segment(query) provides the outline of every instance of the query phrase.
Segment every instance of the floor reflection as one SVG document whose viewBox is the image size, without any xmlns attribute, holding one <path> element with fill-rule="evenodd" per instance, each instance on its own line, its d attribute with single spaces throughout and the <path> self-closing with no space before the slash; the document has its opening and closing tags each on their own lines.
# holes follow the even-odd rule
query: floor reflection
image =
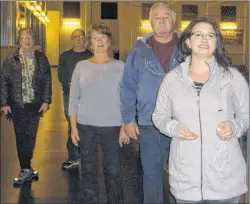
<svg viewBox="0 0 250 204">
<path fill-rule="evenodd" d="M 80 178 L 80 169 L 76 168 L 77 169 L 73 169 L 67 172 L 68 174 L 68 198 L 70 203 L 79 203 L 80 201 L 80 185 L 81 187 Z"/>
<path fill-rule="evenodd" d="M 35 202 L 33 194 L 33 191 L 31 187 L 32 186 L 32 182 L 28 182 L 30 183 L 25 183 L 20 189 L 18 200 L 18 204 L 34 204 Z"/>
</svg>

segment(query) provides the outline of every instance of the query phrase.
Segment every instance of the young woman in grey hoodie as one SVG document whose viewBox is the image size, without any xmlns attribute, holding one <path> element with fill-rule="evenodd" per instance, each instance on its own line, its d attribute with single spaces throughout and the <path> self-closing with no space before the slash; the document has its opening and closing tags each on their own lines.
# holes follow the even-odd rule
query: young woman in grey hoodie
<svg viewBox="0 0 250 204">
<path fill-rule="evenodd" d="M 207 18 L 197 18 L 191 22 L 182 34 L 179 43 L 180 50 L 184 56 L 184 62 L 167 74 L 162 83 L 159 90 L 155 109 L 153 115 L 153 121 L 156 127 L 164 134 L 173 138 L 170 147 L 169 170 L 171 192 L 176 199 L 177 203 L 238 203 L 240 199 L 240 195 L 247 191 L 246 178 L 246 164 L 243 157 L 238 140 L 246 131 L 249 125 L 249 91 L 247 83 L 243 76 L 236 69 L 232 67 L 230 58 L 225 52 L 222 36 L 216 23 Z"/>
</svg>

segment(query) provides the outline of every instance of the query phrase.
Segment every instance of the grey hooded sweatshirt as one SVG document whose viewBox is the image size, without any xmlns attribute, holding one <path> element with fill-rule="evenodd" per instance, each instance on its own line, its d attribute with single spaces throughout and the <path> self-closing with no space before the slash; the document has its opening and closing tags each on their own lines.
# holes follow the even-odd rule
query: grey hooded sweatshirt
<svg viewBox="0 0 250 204">
<path fill-rule="evenodd" d="M 161 133 L 172 137 L 170 152 L 169 165 L 170 185 L 172 194 L 178 199 L 195 201 L 204 200 L 217 200 L 226 199 L 241 195 L 247 191 L 246 170 L 246 164 L 243 157 L 238 140 L 246 131 L 249 126 L 249 89 L 246 81 L 242 75 L 234 68 L 229 68 L 229 72 L 225 72 L 217 63 L 215 56 L 207 62 L 210 68 L 210 78 L 203 86 L 198 97 L 193 81 L 188 76 L 188 68 L 192 57 L 188 56 L 185 61 L 166 75 L 159 89 L 156 105 L 152 118 L 155 125 Z M 225 120 L 232 125 L 233 134 L 231 139 L 227 141 L 222 140 L 216 134 L 216 130 L 219 124 Z M 178 138 L 179 127 L 187 127 L 199 137 L 194 140 L 182 140 Z"/>
</svg>

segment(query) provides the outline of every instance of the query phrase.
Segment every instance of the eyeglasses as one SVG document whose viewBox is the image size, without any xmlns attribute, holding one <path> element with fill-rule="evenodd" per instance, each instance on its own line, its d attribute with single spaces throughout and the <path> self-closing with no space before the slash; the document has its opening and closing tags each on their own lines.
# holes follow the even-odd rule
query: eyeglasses
<svg viewBox="0 0 250 204">
<path fill-rule="evenodd" d="M 205 36 L 207 40 L 211 40 L 215 39 L 217 35 L 214 33 L 203 33 L 199 31 L 198 31 L 191 33 L 191 36 L 195 36 L 193 37 L 198 40 L 204 39 Z"/>
<path fill-rule="evenodd" d="M 21 40 L 33 40 L 33 38 L 31 37 L 20 37 Z"/>
<path fill-rule="evenodd" d="M 77 39 L 78 38 L 82 39 L 86 36 L 81 35 L 79 36 L 73 36 L 73 39 Z"/>
</svg>

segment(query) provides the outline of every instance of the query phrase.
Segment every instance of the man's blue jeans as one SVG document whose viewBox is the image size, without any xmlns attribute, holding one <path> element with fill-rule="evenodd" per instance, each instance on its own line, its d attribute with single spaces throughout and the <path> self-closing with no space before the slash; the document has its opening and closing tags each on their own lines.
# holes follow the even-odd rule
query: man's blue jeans
<svg viewBox="0 0 250 204">
<path fill-rule="evenodd" d="M 140 154 L 142 166 L 144 173 L 143 181 L 144 199 L 145 204 L 164 204 L 164 188 L 163 179 L 164 165 L 166 164 L 168 157 L 169 149 L 171 138 L 161 134 L 154 126 L 139 126 L 140 133 L 139 137 L 140 149 Z"/>
<path fill-rule="evenodd" d="M 75 146 L 72 142 L 71 137 L 71 129 L 70 122 L 68 114 L 69 100 L 69 87 L 63 86 L 63 95 L 64 109 L 64 113 L 66 118 L 68 122 L 68 134 L 67 145 L 68 155 L 68 159 L 72 161 L 77 161 L 80 157 L 80 153 L 79 148 Z"/>
</svg>

